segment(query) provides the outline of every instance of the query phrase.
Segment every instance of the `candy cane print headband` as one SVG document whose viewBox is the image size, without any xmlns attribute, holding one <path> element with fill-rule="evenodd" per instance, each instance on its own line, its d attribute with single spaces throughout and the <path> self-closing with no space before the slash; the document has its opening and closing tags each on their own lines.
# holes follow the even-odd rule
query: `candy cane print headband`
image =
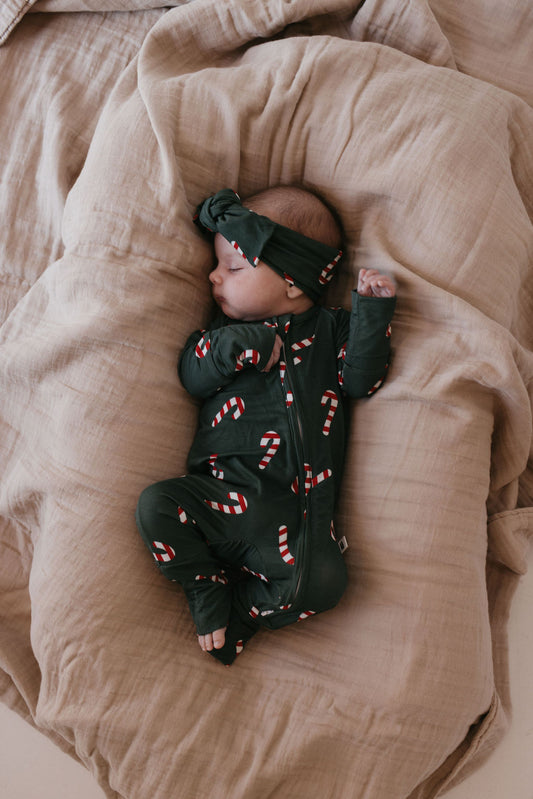
<svg viewBox="0 0 533 799">
<path fill-rule="evenodd" d="M 198 207 L 194 220 L 199 226 L 212 233 L 220 233 L 255 268 L 260 259 L 290 283 L 298 287 L 315 302 L 320 298 L 322 292 L 331 279 L 334 269 L 342 255 L 341 251 L 296 232 L 244 207 L 238 195 L 232 189 L 223 189 L 205 200 Z"/>
</svg>

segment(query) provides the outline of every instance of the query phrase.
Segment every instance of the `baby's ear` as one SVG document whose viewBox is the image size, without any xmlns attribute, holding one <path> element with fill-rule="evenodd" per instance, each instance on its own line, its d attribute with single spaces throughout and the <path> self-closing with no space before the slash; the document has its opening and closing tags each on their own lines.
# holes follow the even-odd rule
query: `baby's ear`
<svg viewBox="0 0 533 799">
<path fill-rule="evenodd" d="M 291 285 L 287 283 L 286 290 L 287 297 L 292 300 L 300 298 L 304 294 L 303 290 L 298 287 L 294 285 Z"/>
</svg>

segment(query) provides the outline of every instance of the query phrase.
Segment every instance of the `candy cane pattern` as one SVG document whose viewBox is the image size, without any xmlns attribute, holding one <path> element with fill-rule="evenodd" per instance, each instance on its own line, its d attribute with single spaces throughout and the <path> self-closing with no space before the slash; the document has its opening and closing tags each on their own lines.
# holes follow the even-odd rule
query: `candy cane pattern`
<svg viewBox="0 0 533 799">
<path fill-rule="evenodd" d="M 224 478 L 224 471 L 216 467 L 216 460 L 218 456 L 218 453 L 213 453 L 209 458 L 209 464 L 213 477 L 223 480 Z"/>
<path fill-rule="evenodd" d="M 311 489 L 332 476 L 333 472 L 329 468 L 324 470 L 315 476 L 312 475 L 312 471 L 309 464 L 305 463 L 304 466 L 305 471 L 304 486 L 305 495 L 307 495 Z M 291 489 L 295 494 L 299 494 L 299 478 L 297 475 L 296 477 L 291 485 Z"/>
<path fill-rule="evenodd" d="M 244 647 L 243 641 L 244 640 L 240 639 L 236 642 L 235 652 L 236 650 L 236 655 L 238 655 L 242 652 Z"/>
<path fill-rule="evenodd" d="M 311 483 L 311 487 L 315 487 L 319 484 L 327 479 L 332 476 L 332 470 L 328 468 L 324 470 L 315 476 L 312 477 Z"/>
<path fill-rule="evenodd" d="M 254 571 L 247 567 L 243 565 L 242 567 L 241 565 L 241 570 L 254 576 L 259 578 L 262 581 L 268 583 L 270 582 L 269 579 L 262 574 Z"/>
<path fill-rule="evenodd" d="M 286 371 L 286 363 L 283 359 L 279 361 L 280 378 L 283 389 L 284 387 Z M 286 407 L 289 408 L 292 404 L 294 400 L 293 392 L 286 392 Z"/>
<path fill-rule="evenodd" d="M 283 276 L 285 280 L 290 286 L 294 286 L 295 284 L 293 278 L 285 272 L 284 271 Z"/>
<path fill-rule="evenodd" d="M 202 581 L 207 580 L 211 581 L 215 583 L 220 583 L 224 585 L 228 585 L 228 580 L 222 571 L 220 574 L 216 574 L 209 576 L 201 575 L 199 574 L 195 576 L 195 581 Z"/>
<path fill-rule="evenodd" d="M 331 279 L 333 275 L 332 271 L 342 256 L 342 252 L 339 252 L 337 256 L 321 271 L 319 278 L 319 284 L 323 285 L 327 284 Z"/>
<path fill-rule="evenodd" d="M 195 354 L 198 359 L 201 359 L 205 357 L 210 349 L 211 345 L 211 342 L 208 336 L 203 336 L 198 342 L 195 348 Z M 204 331 L 200 331 L 203 333 Z"/>
<path fill-rule="evenodd" d="M 385 375 L 375 383 L 367 393 L 368 396 L 372 395 L 376 391 L 380 388 L 383 383 L 385 379 Z M 385 367 L 385 369 L 388 369 L 388 363 Z"/>
<path fill-rule="evenodd" d="M 315 611 L 305 611 L 307 612 L 302 612 L 299 616 L 297 620 L 298 621 L 304 620 L 308 618 L 316 613 Z"/>
<path fill-rule="evenodd" d="M 163 552 L 152 552 L 154 557 L 157 562 L 167 562 L 171 561 L 175 558 L 176 554 L 174 549 L 170 546 L 162 542 L 156 541 L 152 541 L 152 547 L 159 550 L 163 550 Z"/>
<path fill-rule="evenodd" d="M 247 257 L 240 247 L 236 241 L 231 241 L 231 244 L 236 251 L 245 259 L 247 259 Z M 255 256 L 252 260 L 255 267 L 259 262 L 259 257 Z"/>
<path fill-rule="evenodd" d="M 305 495 L 308 494 L 311 487 L 311 478 L 312 474 L 310 468 L 308 464 L 304 464 L 305 474 L 304 481 Z M 291 489 L 295 495 L 299 495 L 299 476 L 297 475 L 291 485 Z"/>
<path fill-rule="evenodd" d="M 321 404 L 324 408 L 329 402 L 329 407 L 326 419 L 323 426 L 322 430 L 323 436 L 328 436 L 330 431 L 332 421 L 336 412 L 338 405 L 338 399 L 336 393 L 331 389 L 326 390 L 321 399 Z"/>
<path fill-rule="evenodd" d="M 229 399 L 217 414 L 212 422 L 213 427 L 217 426 L 221 421 L 224 416 L 231 412 L 232 419 L 236 420 L 241 416 L 245 409 L 245 405 L 244 401 L 241 397 L 237 396 Z"/>
<path fill-rule="evenodd" d="M 246 499 L 242 494 L 235 492 L 229 492 L 227 495 L 228 499 L 232 500 L 238 504 L 231 505 L 225 504 L 208 500 L 204 500 L 205 503 L 215 510 L 232 515 L 238 515 L 243 513 L 247 510 L 248 503 Z"/>
<path fill-rule="evenodd" d="M 279 527 L 279 550 L 283 560 L 289 565 L 294 565 L 295 561 L 294 556 L 290 553 L 287 542 L 288 536 L 288 530 L 285 524 Z"/>
<path fill-rule="evenodd" d="M 380 388 L 383 382 L 384 378 L 382 378 L 376 382 L 367 393 L 368 396 L 372 395 L 376 391 Z"/>
<path fill-rule="evenodd" d="M 245 259 L 246 259 L 246 256 L 236 241 L 231 241 L 231 244 L 236 251 Z"/>
<path fill-rule="evenodd" d="M 341 389 L 344 385 L 344 381 L 343 372 L 345 357 L 346 357 L 347 343 L 345 343 L 341 348 L 337 356 L 338 368 L 338 382 Z"/>
<path fill-rule="evenodd" d="M 315 335 L 313 335 L 309 338 L 307 338 L 299 342 L 296 342 L 291 345 L 291 352 L 297 352 L 300 350 L 311 346 L 315 338 Z M 295 365 L 299 364 L 302 360 L 301 356 L 298 355 L 293 357 L 293 361 Z"/>
<path fill-rule="evenodd" d="M 246 349 L 238 356 L 235 369 L 236 372 L 243 370 L 246 362 L 255 365 L 259 364 L 260 358 L 260 354 L 257 350 L 253 349 Z"/>
<path fill-rule="evenodd" d="M 274 431 L 267 431 L 261 439 L 260 444 L 261 448 L 267 447 L 270 441 L 270 445 L 266 453 L 260 462 L 258 468 L 262 470 L 265 469 L 268 464 L 279 448 L 281 439 L 279 434 Z"/>
<path fill-rule="evenodd" d="M 258 608 L 254 606 L 252 606 L 252 607 L 249 611 L 249 615 L 254 619 L 258 617 L 260 612 Z"/>
<path fill-rule="evenodd" d="M 180 523 L 184 524 L 188 524 L 190 520 L 191 524 L 196 524 L 195 520 L 191 518 L 189 519 L 188 515 L 187 514 L 182 507 L 178 505 L 177 510 L 178 512 L 178 516 Z"/>
</svg>

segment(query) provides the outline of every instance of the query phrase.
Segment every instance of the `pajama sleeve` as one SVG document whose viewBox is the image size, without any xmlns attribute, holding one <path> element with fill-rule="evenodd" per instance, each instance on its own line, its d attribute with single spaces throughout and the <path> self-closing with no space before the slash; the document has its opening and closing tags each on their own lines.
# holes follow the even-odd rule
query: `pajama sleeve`
<svg viewBox="0 0 533 799">
<path fill-rule="evenodd" d="M 353 290 L 352 295 L 352 309 L 349 321 L 349 333 L 345 348 L 342 353 L 342 367 L 340 371 L 340 379 L 345 392 L 353 398 L 361 398 L 371 396 L 382 384 L 386 376 L 390 355 L 390 324 L 396 304 L 396 297 L 385 298 L 363 297 Z"/>
<path fill-rule="evenodd" d="M 261 324 L 233 324 L 206 331 L 198 331 L 191 335 L 187 342 L 178 364 L 178 374 L 183 385 L 191 395 L 201 398 L 207 398 L 232 381 L 240 370 L 247 368 L 255 368 L 261 371 L 267 364 L 274 346 L 276 332 L 274 328 Z"/>
</svg>

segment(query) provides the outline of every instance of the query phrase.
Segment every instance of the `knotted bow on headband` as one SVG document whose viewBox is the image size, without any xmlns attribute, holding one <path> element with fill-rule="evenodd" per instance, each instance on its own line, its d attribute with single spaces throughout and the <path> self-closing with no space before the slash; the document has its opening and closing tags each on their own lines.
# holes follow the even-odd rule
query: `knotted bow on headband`
<svg viewBox="0 0 533 799">
<path fill-rule="evenodd" d="M 223 189 L 207 199 L 198 206 L 194 221 L 202 227 L 213 233 L 220 233 L 255 268 L 260 259 L 291 284 L 295 285 L 315 302 L 320 298 L 321 293 L 333 275 L 333 270 L 342 255 L 341 251 L 296 232 L 242 206 L 239 196 L 230 189 Z"/>
</svg>

